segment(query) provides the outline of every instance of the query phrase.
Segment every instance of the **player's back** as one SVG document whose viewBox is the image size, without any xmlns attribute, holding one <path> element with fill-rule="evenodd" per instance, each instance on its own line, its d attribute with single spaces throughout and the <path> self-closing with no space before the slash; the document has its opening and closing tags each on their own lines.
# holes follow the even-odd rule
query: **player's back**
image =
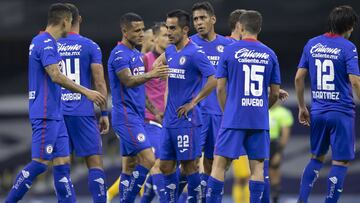
<svg viewBox="0 0 360 203">
<path fill-rule="evenodd" d="M 116 73 L 128 67 L 133 75 L 144 74 L 145 68 L 142 59 L 142 54 L 138 50 L 134 49 L 133 50 L 121 43 L 118 44 L 112 51 L 109 58 L 108 63 L 109 82 L 112 95 L 112 103 L 113 107 L 112 114 L 112 120 L 113 124 L 140 123 L 144 123 L 145 107 L 145 85 L 140 85 L 133 87 L 127 87 L 121 83 Z"/>
<path fill-rule="evenodd" d="M 269 48 L 260 42 L 255 40 L 247 39 L 232 44 L 225 48 L 224 53 L 221 58 L 218 66 L 217 77 L 219 78 L 226 77 L 228 82 L 227 91 L 227 97 L 222 125 L 223 128 L 250 129 L 269 129 L 268 106 L 268 86 L 271 84 L 280 84 L 280 75 L 278 62 L 275 53 Z"/>
<path fill-rule="evenodd" d="M 55 64 L 59 64 L 59 68 L 61 68 L 61 58 L 58 54 L 56 41 L 48 32 L 43 32 L 38 35 L 34 37 L 29 48 L 28 84 L 29 90 L 29 115 L 31 119 L 43 118 L 44 119 L 54 119 L 58 120 L 62 119 L 61 108 L 61 103 L 60 98 L 61 90 L 59 85 L 53 82 L 49 76 L 46 72 L 45 68 L 50 65 Z"/>
<path fill-rule="evenodd" d="M 298 67 L 307 68 L 309 72 L 311 81 L 311 86 L 312 104 L 311 111 L 320 113 L 326 111 L 341 111 L 347 113 L 353 112 L 354 106 L 351 84 L 349 80 L 348 74 L 352 74 L 359 75 L 358 64 L 358 60 L 356 48 L 350 41 L 338 35 L 334 35 L 326 33 L 326 34 L 318 36 L 310 40 L 309 41 L 304 48 L 302 57 Z"/>
<path fill-rule="evenodd" d="M 96 43 L 89 39 L 78 34 L 74 33 L 69 33 L 67 37 L 59 39 L 58 44 L 58 50 L 60 55 L 63 59 L 65 65 L 63 71 L 63 72 L 68 78 L 73 80 L 74 82 L 83 86 L 87 88 L 91 89 L 92 83 L 92 75 L 91 64 L 95 63 L 102 64 L 102 58 L 101 51 L 99 47 Z M 93 103 L 88 98 L 84 96 L 79 93 L 74 93 L 69 90 L 62 88 L 62 93 L 61 97 L 63 110 L 63 115 L 84 116 L 94 116 L 94 111 Z"/>
<path fill-rule="evenodd" d="M 217 66 L 220 58 L 224 50 L 224 47 L 229 45 L 229 44 L 233 43 L 231 40 L 223 36 L 217 34 L 215 39 L 211 41 L 208 41 L 200 37 L 198 33 L 194 35 L 189 38 L 202 49 L 213 66 L 214 66 L 215 70 Z M 217 99 L 216 90 L 215 90 L 211 92 L 209 96 L 204 99 L 200 104 L 202 113 L 207 113 L 219 115 L 222 115 L 222 112 L 218 104 Z M 202 82 L 204 86 L 207 80 L 205 78 Z"/>
</svg>

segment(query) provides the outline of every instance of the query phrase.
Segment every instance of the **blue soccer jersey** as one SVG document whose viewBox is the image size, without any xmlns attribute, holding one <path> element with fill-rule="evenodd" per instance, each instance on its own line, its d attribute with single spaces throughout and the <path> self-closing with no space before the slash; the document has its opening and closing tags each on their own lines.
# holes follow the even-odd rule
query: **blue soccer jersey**
<svg viewBox="0 0 360 203">
<path fill-rule="evenodd" d="M 61 70 L 61 58 L 58 52 L 56 40 L 47 32 L 44 32 L 34 37 L 29 48 L 29 64 L 28 68 L 29 102 L 29 115 L 31 119 L 48 119 L 61 120 L 62 118 L 60 97 L 61 93 L 61 89 L 59 85 L 53 82 L 50 77 L 46 72 L 45 68 L 50 65 L 54 64 L 58 65 Z"/>
<path fill-rule="evenodd" d="M 92 75 L 91 64 L 102 64 L 102 56 L 101 51 L 99 47 L 96 43 L 89 39 L 78 34 L 74 33 L 69 33 L 66 38 L 62 38 L 58 40 L 58 50 L 60 55 L 63 59 L 64 63 L 63 73 L 70 79 L 71 79 L 76 83 L 85 87 L 91 89 L 92 83 Z M 62 87 L 62 93 L 61 97 L 63 110 L 63 115 L 82 116 L 94 116 L 94 109 L 93 102 L 83 95 L 79 93 L 75 93 Z"/>
<path fill-rule="evenodd" d="M 121 43 L 117 43 L 119 44 L 113 49 L 109 58 L 108 65 L 108 69 L 110 85 L 112 96 L 112 103 L 113 107 L 112 112 L 112 121 L 113 125 L 131 124 L 135 124 L 144 123 L 145 110 L 145 85 L 140 85 L 135 87 L 129 88 L 123 85 L 116 74 L 125 68 L 129 68 L 132 74 L 135 75 L 144 74 L 145 70 L 143 62 L 141 53 L 136 49 L 131 49 Z"/>
<path fill-rule="evenodd" d="M 269 130 L 268 100 L 268 86 L 271 84 L 279 84 L 281 83 L 279 66 L 277 57 L 272 50 L 260 42 L 252 39 L 245 39 L 234 43 L 226 47 L 218 65 L 216 76 L 218 78 L 227 78 L 227 99 L 226 101 L 222 124 L 222 128 L 245 129 L 260 129 Z"/>
<path fill-rule="evenodd" d="M 327 111 L 340 111 L 345 113 L 354 112 L 354 106 L 351 83 L 350 83 L 348 74 L 359 75 L 358 60 L 357 51 L 355 45 L 348 40 L 338 35 L 325 34 L 314 38 L 308 41 L 303 50 L 302 56 L 298 67 L 307 69 L 309 71 L 311 82 L 311 88 L 312 102 L 311 109 L 312 113 L 319 113 Z"/>
<path fill-rule="evenodd" d="M 191 101 L 199 92 L 201 88 L 202 78 L 214 75 L 215 70 L 202 50 L 196 45 L 190 41 L 183 49 L 177 51 L 175 45 L 170 45 L 165 51 L 166 59 L 170 70 L 168 82 L 168 96 L 164 119 L 164 126 L 168 128 L 176 128 L 197 126 L 201 125 L 199 114 L 198 106 L 188 113 L 188 118 L 183 117 L 179 119 L 176 112 L 179 107 Z"/>
<path fill-rule="evenodd" d="M 220 35 L 216 35 L 216 38 L 212 41 L 208 41 L 202 38 L 197 34 L 194 35 L 190 37 L 192 41 L 198 45 L 205 53 L 205 54 L 211 63 L 215 68 L 216 69 L 219 60 L 224 50 L 224 47 L 234 42 L 231 41 L 231 40 L 225 37 Z M 216 91 L 215 89 L 212 93 L 201 102 L 201 112 L 209 114 L 222 115 L 222 112 L 219 106 L 217 99 Z M 206 77 L 203 81 L 203 85 L 207 82 Z"/>
</svg>

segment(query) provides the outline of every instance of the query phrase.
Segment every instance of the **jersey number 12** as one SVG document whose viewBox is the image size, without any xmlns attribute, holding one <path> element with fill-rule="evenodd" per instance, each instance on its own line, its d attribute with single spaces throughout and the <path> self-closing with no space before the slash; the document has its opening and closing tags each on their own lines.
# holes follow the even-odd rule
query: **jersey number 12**
<svg viewBox="0 0 360 203">
<path fill-rule="evenodd" d="M 331 91 L 335 90 L 335 85 L 333 84 L 334 78 L 334 65 L 332 61 L 330 60 L 324 60 L 322 63 L 319 59 L 315 59 L 315 64 L 317 68 L 317 89 L 320 90 L 327 90 Z M 329 72 L 327 75 L 326 72 L 329 71 Z"/>
</svg>

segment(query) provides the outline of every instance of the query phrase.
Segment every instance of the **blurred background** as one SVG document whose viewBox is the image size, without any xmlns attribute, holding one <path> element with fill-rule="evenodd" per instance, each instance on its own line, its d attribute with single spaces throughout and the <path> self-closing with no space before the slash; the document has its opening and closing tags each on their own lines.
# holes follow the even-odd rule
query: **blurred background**
<svg viewBox="0 0 360 203">
<path fill-rule="evenodd" d="M 360 1 L 310 0 L 293 0 L 289 1 L 279 0 L 268 1 L 264 0 L 212 0 L 217 17 L 216 32 L 223 35 L 230 35 L 230 29 L 227 22 L 229 13 L 237 8 L 259 10 L 263 16 L 263 27 L 259 39 L 270 47 L 277 53 L 281 68 L 282 87 L 290 92 L 290 98 L 283 105 L 290 109 L 295 117 L 295 121 L 292 128 L 290 141 L 285 150 L 284 161 L 281 168 L 283 174 L 282 185 L 283 202 L 292 202 L 296 196 L 302 171 L 309 158 L 309 143 L 308 139 L 309 129 L 301 126 L 297 122 L 297 109 L 293 81 L 302 49 L 307 40 L 326 31 L 327 14 L 336 6 L 346 4 L 351 5 L 356 11 L 360 13 Z M 27 80 L 28 48 L 32 38 L 45 28 L 48 5 L 59 1 L 42 0 L 0 0 L 0 167 L 0 200 L 9 190 L 16 174 L 31 158 L 31 127 L 28 119 Z M 107 73 L 106 63 L 111 50 L 121 38 L 119 23 L 120 16 L 126 12 L 136 12 L 142 16 L 147 27 L 152 26 L 154 22 L 164 21 L 166 13 L 173 9 L 179 8 L 190 11 L 194 1 L 187 0 L 177 1 L 153 0 L 138 0 L 134 1 L 124 0 L 79 0 L 75 1 L 60 1 L 73 3 L 78 7 L 83 18 L 83 22 L 81 26 L 81 34 L 92 39 L 99 44 L 102 49 L 104 67 Z M 112 131 L 103 137 L 104 161 L 108 184 L 112 183 L 120 173 L 119 142 Z M 27 196 L 26 202 L 55 202 L 51 171 L 38 178 Z M 356 150 L 356 159 L 349 169 L 341 202 L 360 202 L 360 189 L 357 185 L 360 181 L 360 170 L 359 151 Z M 75 158 L 72 167 L 72 177 L 79 199 L 84 198 L 85 203 L 90 196 L 87 191 L 87 171 L 84 161 Z M 328 160 L 313 191 L 314 196 L 311 202 L 316 202 L 323 199 L 321 195 L 326 192 L 326 177 L 330 164 Z M 225 187 L 226 201 L 230 202 L 232 173 L 228 173 Z M 360 47 L 360 29 L 356 28 L 350 40 Z M 359 150 L 360 139 L 357 135 L 357 148 Z M 360 132 L 360 127 L 357 125 L 357 134 Z M 311 95 L 307 94 L 307 102 Z M 50 195 L 51 199 L 43 199 Z"/>
</svg>

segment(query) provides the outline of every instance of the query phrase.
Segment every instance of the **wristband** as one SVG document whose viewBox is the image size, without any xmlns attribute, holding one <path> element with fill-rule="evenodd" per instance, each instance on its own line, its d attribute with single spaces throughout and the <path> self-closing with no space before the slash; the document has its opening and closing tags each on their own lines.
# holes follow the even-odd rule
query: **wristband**
<svg viewBox="0 0 360 203">
<path fill-rule="evenodd" d="M 101 116 L 108 116 L 108 111 L 101 111 Z"/>
</svg>

